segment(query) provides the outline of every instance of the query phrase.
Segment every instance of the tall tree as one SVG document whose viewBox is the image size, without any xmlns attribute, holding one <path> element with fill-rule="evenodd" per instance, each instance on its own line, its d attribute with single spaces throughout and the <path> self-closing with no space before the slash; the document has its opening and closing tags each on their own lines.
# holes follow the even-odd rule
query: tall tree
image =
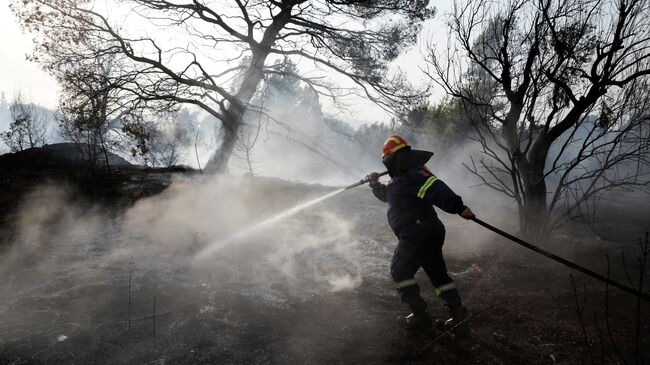
<svg viewBox="0 0 650 365">
<path fill-rule="evenodd" d="M 574 214 L 592 197 L 621 185 L 648 186 L 647 172 L 649 137 L 649 113 L 639 105 L 648 99 L 648 76 L 650 72 L 650 3 L 646 0 L 536 0 L 494 1 L 476 0 L 457 5 L 449 22 L 452 42 L 444 56 L 432 50 L 429 60 L 432 67 L 429 75 L 451 95 L 459 99 L 472 114 L 484 154 L 478 162 L 472 160 L 468 167 L 489 186 L 515 199 L 519 208 L 520 227 L 530 235 L 543 235 Z"/>
<path fill-rule="evenodd" d="M 414 43 L 422 22 L 433 15 L 427 0 L 307 0 L 260 1 L 242 0 L 224 1 L 192 0 L 137 0 L 97 3 L 91 0 L 14 0 L 11 8 L 28 29 L 41 35 L 36 54 L 43 63 L 49 63 L 54 48 L 67 47 L 86 57 L 92 58 L 101 55 L 120 55 L 127 61 L 120 76 L 129 75 L 129 82 L 120 84 L 120 88 L 131 92 L 131 97 L 140 100 L 195 104 L 220 120 L 223 127 L 223 139 L 207 166 L 218 172 L 226 167 L 245 114 L 249 111 L 263 112 L 261 106 L 250 103 L 265 76 L 277 72 L 273 60 L 286 57 L 300 59 L 343 76 L 350 81 L 350 88 L 334 88 L 312 73 L 295 75 L 321 95 L 335 99 L 350 93 L 360 93 L 387 109 L 399 107 L 405 99 L 420 98 L 420 93 L 409 90 L 402 76 L 390 74 L 388 65 L 406 47 Z M 88 50 L 80 39 L 92 39 L 92 43 L 103 45 L 99 50 Z M 232 88 L 228 87 L 229 80 L 237 73 L 243 73 L 243 80 Z"/>
</svg>

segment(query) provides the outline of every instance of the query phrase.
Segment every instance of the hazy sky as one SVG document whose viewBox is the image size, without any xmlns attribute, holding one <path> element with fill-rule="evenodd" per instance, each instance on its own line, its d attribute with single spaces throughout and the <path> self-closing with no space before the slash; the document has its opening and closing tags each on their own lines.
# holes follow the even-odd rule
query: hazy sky
<svg viewBox="0 0 650 365">
<path fill-rule="evenodd" d="M 11 99 L 15 92 L 21 90 L 27 100 L 49 107 L 55 107 L 57 103 L 57 96 L 58 86 L 55 80 L 33 63 L 26 61 L 25 56 L 31 52 L 32 48 L 31 36 L 23 34 L 8 6 L 8 0 L 0 0 L 0 35 L 0 49 L 2 53 L 0 60 L 0 91 L 5 93 L 7 99 Z"/>
<path fill-rule="evenodd" d="M 0 35 L 0 48 L 2 52 L 0 59 L 0 92 L 4 92 L 7 99 L 11 99 L 15 92 L 21 91 L 27 100 L 50 108 L 55 108 L 57 104 L 57 98 L 58 86 L 55 80 L 33 63 L 26 60 L 26 55 L 32 51 L 32 39 L 30 34 L 23 34 L 8 6 L 8 0 L 0 0 Z M 434 2 L 439 11 L 435 19 L 425 26 L 421 36 L 421 42 L 432 40 L 439 43 L 446 41 L 446 30 L 444 26 L 444 13 L 450 11 L 452 0 Z M 424 65 L 418 47 L 416 47 L 395 62 L 399 67 L 406 71 L 412 82 L 417 85 L 422 84 L 425 80 L 418 68 Z M 352 104 L 350 109 L 357 111 L 348 116 L 348 118 L 373 122 L 378 121 L 387 121 L 388 117 L 378 108 L 362 100 Z M 444 94 L 439 90 L 433 89 L 433 99 L 438 99 Z"/>
</svg>

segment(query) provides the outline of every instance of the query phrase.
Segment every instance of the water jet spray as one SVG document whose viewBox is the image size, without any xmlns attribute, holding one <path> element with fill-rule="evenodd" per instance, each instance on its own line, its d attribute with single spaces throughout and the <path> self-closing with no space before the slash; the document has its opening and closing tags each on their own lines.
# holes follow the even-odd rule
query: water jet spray
<svg viewBox="0 0 650 365">
<path fill-rule="evenodd" d="M 259 231 L 295 214 L 332 197 L 346 190 L 352 189 L 370 182 L 370 176 L 367 176 L 359 181 L 342 188 L 334 191 L 312 200 L 300 204 L 234 234 L 222 240 L 214 242 L 205 248 L 194 257 L 198 259 L 204 259 L 212 255 L 221 247 L 225 244 L 244 238 L 255 232 Z M 646 301 L 650 301 L 650 295 L 606 277 L 571 261 L 563 258 L 501 230 L 475 217 L 470 220 L 526 248 L 551 259 L 564 265 L 615 287 Z M 377 174 L 377 177 L 388 175 L 388 170 Z"/>
<path fill-rule="evenodd" d="M 334 191 L 312 200 L 300 204 L 283 212 L 277 214 L 265 220 L 251 226 L 224 239 L 214 242 L 205 248 L 194 257 L 198 259 L 204 259 L 215 253 L 219 248 L 225 244 L 239 240 L 244 238 L 255 232 L 259 231 L 272 225 L 284 219 L 294 215 L 312 206 L 330 198 L 342 192 L 365 184 L 370 181 L 370 177 L 368 176 L 359 181 L 340 189 Z M 378 177 L 388 174 L 388 170 L 378 174 Z"/>
</svg>

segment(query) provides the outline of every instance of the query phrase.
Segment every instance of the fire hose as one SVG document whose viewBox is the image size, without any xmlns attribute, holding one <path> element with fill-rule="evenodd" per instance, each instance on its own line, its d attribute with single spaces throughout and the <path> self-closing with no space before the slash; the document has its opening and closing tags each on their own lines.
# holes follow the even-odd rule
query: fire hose
<svg viewBox="0 0 650 365">
<path fill-rule="evenodd" d="M 359 181 L 350 185 L 347 186 L 343 189 L 346 190 L 351 189 L 365 184 L 369 182 L 370 182 L 370 175 Z M 379 173 L 377 174 L 377 178 L 388 174 L 388 171 L 384 171 L 386 172 Z"/>
<path fill-rule="evenodd" d="M 618 282 L 575 263 L 552 253 L 537 246 L 523 240 L 497 228 L 475 217 L 470 219 L 484 227 L 522 246 L 538 253 L 564 265 L 583 273 L 596 279 L 606 283 L 647 301 L 650 301 L 650 295 Z"/>
<path fill-rule="evenodd" d="M 634 288 L 621 283 L 584 267 L 532 244 L 474 217 L 471 220 L 487 229 L 504 237 L 526 248 L 553 260 L 589 276 L 613 286 L 625 292 L 633 295 L 646 301 L 650 302 L 650 294 L 642 292 Z M 366 177 L 358 182 L 345 187 L 346 190 L 362 185 L 370 181 L 370 177 Z M 389 171 L 386 171 L 377 175 L 378 177 L 386 175 Z"/>
</svg>

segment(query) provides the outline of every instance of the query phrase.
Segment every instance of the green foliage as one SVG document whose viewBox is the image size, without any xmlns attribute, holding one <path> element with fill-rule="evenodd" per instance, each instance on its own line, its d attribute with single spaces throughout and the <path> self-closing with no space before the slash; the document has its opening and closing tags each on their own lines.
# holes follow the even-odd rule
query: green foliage
<svg viewBox="0 0 650 365">
<path fill-rule="evenodd" d="M 411 21 L 423 21 L 428 19 L 434 15 L 435 11 L 429 7 L 429 0 L 327 0 L 327 3 L 336 6 L 344 6 L 348 7 L 347 11 L 354 15 L 367 19 L 375 18 L 384 15 L 391 15 L 391 13 L 402 13 Z"/>
<path fill-rule="evenodd" d="M 453 99 L 445 99 L 433 105 L 425 101 L 409 109 L 409 111 L 401 116 L 400 121 L 400 128 L 405 136 L 414 136 L 423 134 L 432 136 L 442 148 L 440 149 L 445 149 L 452 145 L 460 143 L 471 134 L 473 127 L 467 110 L 463 108 L 460 101 Z"/>
</svg>

